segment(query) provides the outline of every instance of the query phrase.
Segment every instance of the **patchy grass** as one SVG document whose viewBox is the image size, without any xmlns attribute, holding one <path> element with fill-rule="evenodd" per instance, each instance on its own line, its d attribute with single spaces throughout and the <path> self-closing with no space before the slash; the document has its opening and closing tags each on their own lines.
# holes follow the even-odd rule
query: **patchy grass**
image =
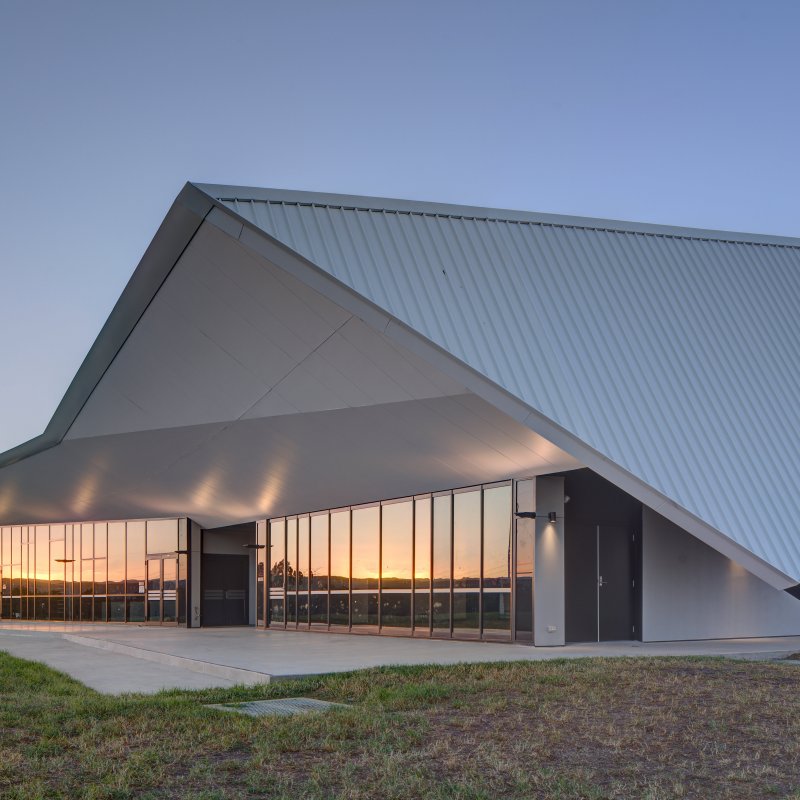
<svg viewBox="0 0 800 800">
<path fill-rule="evenodd" d="M 255 687 L 111 697 L 96 693 L 56 671 L 0 653 L 0 797 L 5 799 L 64 798 L 88 800 L 138 798 L 293 798 L 492 800 L 496 798 L 800 798 L 800 669 L 794 666 L 713 659 L 592 659 L 431 667 L 383 668 Z M 303 695 L 350 704 L 347 709 L 287 718 L 253 718 L 206 709 L 202 704 Z"/>
</svg>

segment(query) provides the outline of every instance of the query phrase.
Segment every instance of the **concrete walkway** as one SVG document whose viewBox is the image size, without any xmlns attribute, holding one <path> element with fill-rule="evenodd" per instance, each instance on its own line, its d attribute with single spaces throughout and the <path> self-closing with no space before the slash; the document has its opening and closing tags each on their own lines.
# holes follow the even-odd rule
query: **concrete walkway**
<svg viewBox="0 0 800 800">
<path fill-rule="evenodd" d="M 260 683 L 297 676 L 344 671 L 373 666 L 573 658 L 592 656 L 679 656 L 706 655 L 758 659 L 778 659 L 800 651 L 800 637 L 653 643 L 619 642 L 544 648 L 506 644 L 317 633 L 255 630 L 248 628 L 212 628 L 195 630 L 118 625 L 90 625 L 55 623 L 1 623 L 0 628 L 0 649 L 23 658 L 41 661 L 102 692 L 115 693 L 126 691 L 153 692 L 165 688 L 195 688 Z"/>
</svg>

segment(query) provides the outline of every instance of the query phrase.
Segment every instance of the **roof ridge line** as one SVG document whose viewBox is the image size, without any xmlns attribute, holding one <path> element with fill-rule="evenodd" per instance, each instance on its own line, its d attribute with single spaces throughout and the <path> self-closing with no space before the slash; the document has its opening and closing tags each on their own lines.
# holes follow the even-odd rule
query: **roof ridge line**
<svg viewBox="0 0 800 800">
<path fill-rule="evenodd" d="M 792 238 L 775 236 L 770 234 L 751 234 L 688 228 L 672 231 L 665 225 L 666 231 L 637 229 L 633 226 L 647 226 L 662 227 L 657 223 L 626 222 L 621 221 L 617 224 L 598 218 L 596 225 L 591 224 L 592 218 L 575 218 L 586 222 L 572 222 L 541 219 L 518 219 L 497 215 L 461 213 L 420 209 L 403 209 L 352 203 L 334 203 L 311 200 L 261 199 L 223 196 L 215 198 L 221 203 L 239 202 L 306 207 L 331 208 L 346 211 L 363 211 L 367 212 L 491 222 L 604 232 L 701 241 L 717 241 L 725 243 L 800 249 L 800 238 L 795 241 L 769 241 L 769 239 Z M 759 241 L 756 237 L 763 237 L 765 241 Z"/>
</svg>

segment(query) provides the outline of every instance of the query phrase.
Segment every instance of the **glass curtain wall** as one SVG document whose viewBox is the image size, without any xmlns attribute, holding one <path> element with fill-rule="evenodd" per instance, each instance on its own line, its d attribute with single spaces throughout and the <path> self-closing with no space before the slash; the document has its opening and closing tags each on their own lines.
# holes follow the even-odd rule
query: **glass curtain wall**
<svg viewBox="0 0 800 800">
<path fill-rule="evenodd" d="M 0 615 L 1 619 L 97 622 L 147 622 L 170 623 L 185 622 L 185 600 L 187 567 L 186 520 L 171 519 L 64 524 L 4 526 L 0 529 Z"/>
<path fill-rule="evenodd" d="M 354 632 L 441 637 L 445 638 L 511 640 L 511 555 L 512 485 L 507 482 L 269 520 L 264 531 L 269 579 L 257 584 L 264 596 L 257 602 L 266 610 L 259 623 L 274 628 L 343 630 Z"/>
</svg>

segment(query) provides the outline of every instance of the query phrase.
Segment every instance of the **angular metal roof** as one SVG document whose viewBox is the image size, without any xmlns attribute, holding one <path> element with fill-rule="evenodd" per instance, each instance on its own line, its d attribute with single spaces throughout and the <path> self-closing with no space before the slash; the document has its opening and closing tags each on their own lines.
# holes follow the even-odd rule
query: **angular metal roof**
<svg viewBox="0 0 800 800">
<path fill-rule="evenodd" d="M 800 240 L 383 199 L 206 185 L 202 189 L 239 217 L 283 243 L 564 430 L 566 438 L 557 444 L 627 489 L 708 542 L 726 539 L 786 576 L 785 586 L 800 579 L 800 421 L 797 414 L 800 378 Z M 569 443 L 583 443 L 598 456 L 592 464 Z"/>
</svg>

